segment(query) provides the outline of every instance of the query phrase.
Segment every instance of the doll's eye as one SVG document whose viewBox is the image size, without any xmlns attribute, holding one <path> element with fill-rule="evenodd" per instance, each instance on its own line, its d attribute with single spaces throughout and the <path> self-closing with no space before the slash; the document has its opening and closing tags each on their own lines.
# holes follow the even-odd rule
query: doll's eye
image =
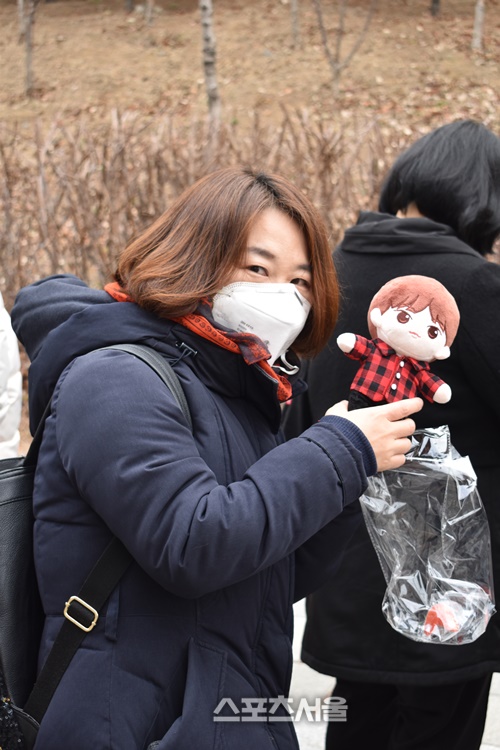
<svg viewBox="0 0 500 750">
<path fill-rule="evenodd" d="M 431 339 L 436 339 L 438 336 L 440 332 L 438 328 L 434 326 L 429 326 L 428 329 L 428 337 Z"/>
<path fill-rule="evenodd" d="M 410 321 L 411 317 L 408 313 L 404 311 L 400 311 L 397 316 L 397 321 L 402 324 L 406 324 Z"/>
</svg>

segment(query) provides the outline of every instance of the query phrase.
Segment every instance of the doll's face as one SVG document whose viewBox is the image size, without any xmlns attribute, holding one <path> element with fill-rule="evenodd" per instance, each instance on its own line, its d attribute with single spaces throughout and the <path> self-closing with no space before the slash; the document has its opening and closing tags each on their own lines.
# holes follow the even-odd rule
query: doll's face
<svg viewBox="0 0 500 750">
<path fill-rule="evenodd" d="M 398 308 L 390 308 L 383 314 L 377 307 L 371 311 L 370 318 L 377 331 L 377 336 L 393 348 L 398 354 L 408 356 L 418 360 L 430 362 L 437 359 L 446 359 L 449 355 L 449 349 L 446 345 L 446 334 L 440 324 L 432 320 L 429 307 L 419 312 L 414 312 L 403 307 Z"/>
</svg>

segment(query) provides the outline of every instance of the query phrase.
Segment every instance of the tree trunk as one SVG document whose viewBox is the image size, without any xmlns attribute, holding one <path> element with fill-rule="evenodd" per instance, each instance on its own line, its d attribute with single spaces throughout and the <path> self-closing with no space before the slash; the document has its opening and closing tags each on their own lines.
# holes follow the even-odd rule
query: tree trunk
<svg viewBox="0 0 500 750">
<path fill-rule="evenodd" d="M 208 102 L 209 114 L 211 125 L 217 127 L 220 121 L 221 104 L 218 89 L 216 74 L 216 42 L 212 22 L 213 9 L 212 0 L 200 0 L 199 7 L 200 7 L 202 31 L 203 45 L 203 63 L 205 80 Z"/>
<path fill-rule="evenodd" d="M 28 98 L 32 98 L 34 90 L 33 81 L 33 30 L 35 19 L 35 13 L 38 0 L 28 0 L 28 7 L 26 15 L 25 13 L 24 33 L 26 49 L 26 86 L 25 93 Z"/>
<path fill-rule="evenodd" d="M 154 4 L 154 0 L 146 0 L 145 13 L 145 20 L 147 25 L 149 26 L 152 24 L 153 16 Z"/>
<path fill-rule="evenodd" d="M 477 0 L 475 8 L 474 26 L 471 46 L 473 50 L 482 51 L 483 47 L 483 35 L 484 15 L 485 9 L 484 0 Z"/>
<path fill-rule="evenodd" d="M 292 47 L 295 49 L 300 47 L 299 15 L 299 0 L 291 0 L 290 5 L 291 15 L 292 37 Z"/>
<path fill-rule="evenodd" d="M 19 29 L 19 37 L 20 41 L 24 41 L 25 29 L 25 23 L 26 25 L 25 17 L 24 0 L 17 0 L 18 19 Z"/>
<path fill-rule="evenodd" d="M 436 16 L 439 15 L 440 9 L 440 0 L 431 0 L 431 4 L 430 9 L 432 16 Z"/>
</svg>

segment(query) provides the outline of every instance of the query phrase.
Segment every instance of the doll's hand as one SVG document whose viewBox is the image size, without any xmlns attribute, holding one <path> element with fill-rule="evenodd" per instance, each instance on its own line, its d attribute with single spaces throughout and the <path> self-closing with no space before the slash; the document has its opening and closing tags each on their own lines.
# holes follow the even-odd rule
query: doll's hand
<svg viewBox="0 0 500 750">
<path fill-rule="evenodd" d="M 355 346 L 356 338 L 355 334 L 351 333 L 342 333 L 337 338 L 337 343 L 339 347 L 342 351 L 346 353 L 350 353 Z"/>
<path fill-rule="evenodd" d="M 415 422 L 407 417 L 411 414 L 418 411 L 423 407 L 423 400 L 419 398 L 412 398 L 373 407 L 347 411 L 347 402 L 342 402 L 334 406 L 325 413 L 329 415 L 341 416 L 351 421 L 359 427 L 368 439 L 375 454 L 378 471 L 384 471 L 401 467 L 405 461 L 405 453 L 411 449 L 411 442 L 408 437 L 415 431 Z"/>
<path fill-rule="evenodd" d="M 435 403 L 442 404 L 448 403 L 450 401 L 452 392 L 450 386 L 444 382 L 437 390 L 434 395 L 433 399 Z"/>
</svg>

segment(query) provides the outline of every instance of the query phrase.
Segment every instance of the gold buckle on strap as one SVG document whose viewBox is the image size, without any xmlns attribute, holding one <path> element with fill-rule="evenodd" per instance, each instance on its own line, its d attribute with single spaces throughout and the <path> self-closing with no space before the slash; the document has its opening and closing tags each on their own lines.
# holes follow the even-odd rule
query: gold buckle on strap
<svg viewBox="0 0 500 750">
<path fill-rule="evenodd" d="M 65 603 L 64 612 L 63 611 L 64 617 L 70 621 L 82 630 L 88 632 L 93 629 L 97 622 L 99 615 L 96 609 L 95 609 L 83 600 L 77 596 L 71 596 L 69 600 Z M 73 602 L 77 602 L 89 611 L 93 616 L 93 620 L 89 626 L 86 626 L 74 618 L 69 613 L 69 608 Z"/>
</svg>

